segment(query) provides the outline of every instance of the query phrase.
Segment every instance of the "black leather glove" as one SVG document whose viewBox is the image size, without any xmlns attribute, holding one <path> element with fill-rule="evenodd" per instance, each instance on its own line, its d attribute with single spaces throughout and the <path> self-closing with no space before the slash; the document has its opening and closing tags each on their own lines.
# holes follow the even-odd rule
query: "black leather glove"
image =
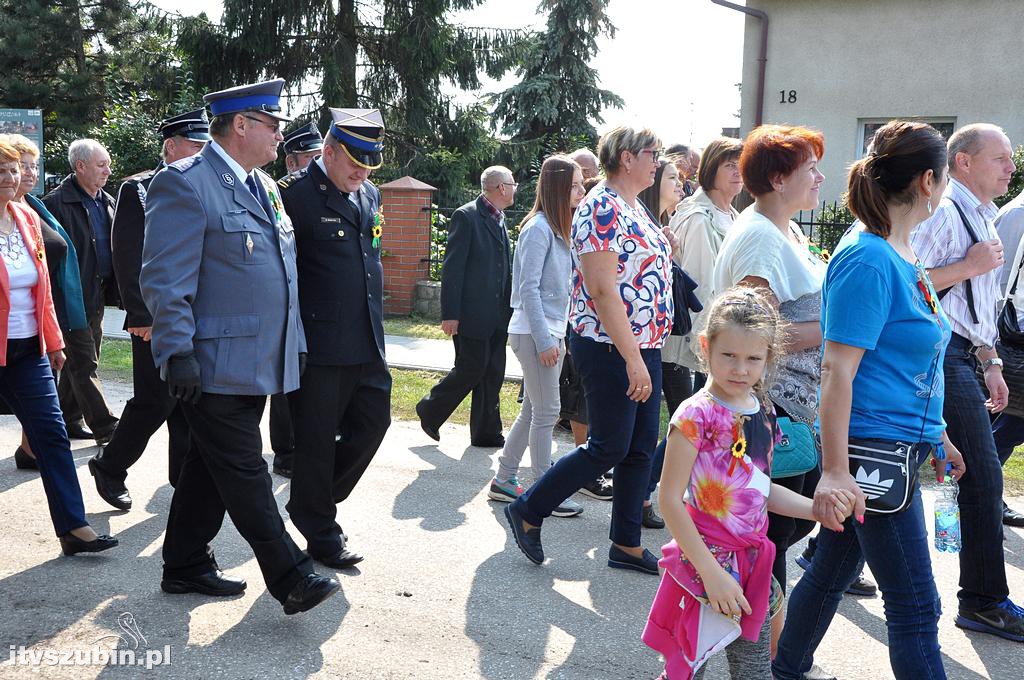
<svg viewBox="0 0 1024 680">
<path fill-rule="evenodd" d="M 201 395 L 201 372 L 199 363 L 193 351 L 182 354 L 171 356 L 168 363 L 166 378 L 170 394 L 177 399 L 194 404 L 198 402 Z"/>
<path fill-rule="evenodd" d="M 307 363 L 308 354 L 304 352 L 298 353 L 298 361 L 299 373 L 300 377 L 303 375 L 306 369 Z"/>
</svg>

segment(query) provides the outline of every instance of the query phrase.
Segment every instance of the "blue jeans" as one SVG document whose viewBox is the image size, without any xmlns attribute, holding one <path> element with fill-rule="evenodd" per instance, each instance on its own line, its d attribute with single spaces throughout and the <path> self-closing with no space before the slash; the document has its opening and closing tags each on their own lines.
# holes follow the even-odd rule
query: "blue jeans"
<svg viewBox="0 0 1024 680">
<path fill-rule="evenodd" d="M 958 499 L 961 516 L 962 548 L 960 552 L 959 608 L 961 612 L 977 611 L 998 603 L 1009 597 L 1003 549 L 1002 503 L 1003 485 L 1002 471 L 993 437 L 991 420 L 984 404 L 985 398 L 976 376 L 976 359 L 970 352 L 970 342 L 954 332 L 944 358 L 945 396 L 943 412 L 949 439 L 963 455 L 967 472 L 960 481 Z"/>
<path fill-rule="evenodd" d="M 539 526 L 562 502 L 586 483 L 615 467 L 610 538 L 613 543 L 626 547 L 640 547 L 642 507 L 650 477 L 653 451 L 657 443 L 660 419 L 661 349 L 640 350 L 652 382 L 652 394 L 646 402 L 634 402 L 625 395 L 629 384 L 625 361 L 613 345 L 583 338 L 574 333 L 570 336 L 570 350 L 585 391 L 589 421 L 589 441 L 561 458 L 515 502 L 517 510 L 528 523 Z"/>
<path fill-rule="evenodd" d="M 56 385 L 48 359 L 39 355 L 39 337 L 8 340 L 6 366 L 0 367 L 0 396 L 8 405 L 23 427 L 37 462 L 56 536 L 61 536 L 76 528 L 87 526 L 82 496 L 66 430 L 57 395 Z"/>
<path fill-rule="evenodd" d="M 799 680 L 813 663 L 813 655 L 830 624 L 845 590 L 861 572 L 861 559 L 866 559 L 882 593 L 887 628 L 890 663 L 897 680 L 945 679 L 937 635 L 941 606 L 930 563 L 929 542 L 919 488 L 906 511 L 891 516 L 867 515 L 863 525 L 848 519 L 841 534 L 822 527 L 818 535 L 814 559 L 789 596 L 788 614 L 772 667 L 777 680 Z"/>
</svg>

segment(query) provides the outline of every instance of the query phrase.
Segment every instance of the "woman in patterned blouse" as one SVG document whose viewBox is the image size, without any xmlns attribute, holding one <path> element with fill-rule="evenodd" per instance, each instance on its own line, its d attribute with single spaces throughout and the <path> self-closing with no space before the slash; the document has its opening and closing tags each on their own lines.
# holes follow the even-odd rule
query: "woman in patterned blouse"
<svg viewBox="0 0 1024 680">
<path fill-rule="evenodd" d="M 615 466 L 615 478 L 608 566 L 658 575 L 657 558 L 640 544 L 641 511 L 659 432 L 662 345 L 670 333 L 673 314 L 670 261 L 673 242 L 638 200 L 637 195 L 653 183 L 658 166 L 661 142 L 652 131 L 618 127 L 602 137 L 597 151 L 607 179 L 588 194 L 575 213 L 572 229 L 573 267 L 570 306 L 570 348 L 585 389 L 590 427 L 588 442 L 560 459 L 537 482 L 505 510 L 515 540 L 527 557 L 539 565 L 544 559 L 540 538 L 540 525 L 560 503 L 587 482 Z"/>
</svg>

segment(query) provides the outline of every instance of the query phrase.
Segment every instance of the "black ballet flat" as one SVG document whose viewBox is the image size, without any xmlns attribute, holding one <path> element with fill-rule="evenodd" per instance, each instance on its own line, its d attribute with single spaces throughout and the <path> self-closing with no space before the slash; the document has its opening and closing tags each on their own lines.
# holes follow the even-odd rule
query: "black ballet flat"
<svg viewBox="0 0 1024 680">
<path fill-rule="evenodd" d="M 62 549 L 64 555 L 71 556 L 80 553 L 92 552 L 90 553 L 101 552 L 113 548 L 119 544 L 118 540 L 114 537 L 107 535 L 99 535 L 91 541 L 85 541 L 77 537 L 70 533 L 60 536 L 60 541 Z"/>
<path fill-rule="evenodd" d="M 15 451 L 14 458 L 17 469 L 24 470 L 38 470 L 38 467 L 36 459 L 28 454 L 20 445 Z"/>
</svg>

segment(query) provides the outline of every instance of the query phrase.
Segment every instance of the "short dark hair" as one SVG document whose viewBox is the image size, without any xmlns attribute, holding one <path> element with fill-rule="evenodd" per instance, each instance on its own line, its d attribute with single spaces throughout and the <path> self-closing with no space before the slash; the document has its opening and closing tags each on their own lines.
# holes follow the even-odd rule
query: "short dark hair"
<svg viewBox="0 0 1024 680">
<path fill-rule="evenodd" d="M 888 238 L 892 228 L 888 204 L 911 205 L 918 197 L 912 183 L 925 172 L 931 169 L 937 181 L 945 170 L 947 159 L 946 143 L 938 132 L 931 126 L 920 122 L 892 121 L 876 131 L 870 145 L 870 154 L 852 164 L 849 172 L 847 201 L 851 211 L 868 231 L 883 238 Z"/>
<path fill-rule="evenodd" d="M 733 138 L 720 137 L 713 140 L 705 149 L 702 155 L 697 172 L 697 180 L 706 193 L 713 189 L 717 173 L 722 163 L 738 159 L 741 155 L 743 148 L 743 141 Z"/>
<path fill-rule="evenodd" d="M 689 146 L 685 144 L 673 144 L 666 149 L 665 154 L 668 156 L 677 155 L 684 156 L 688 156 L 691 150 Z"/>
<path fill-rule="evenodd" d="M 745 141 L 740 158 L 740 171 L 745 186 L 751 195 L 756 197 L 770 193 L 774 190 L 772 183 L 773 179 L 790 175 L 812 155 L 820 160 L 824 153 L 824 138 L 821 132 L 806 127 L 796 126 L 762 125 L 750 132 Z"/>
<path fill-rule="evenodd" d="M 230 130 L 235 116 L 243 114 L 236 112 L 215 116 L 211 119 L 209 125 L 209 134 L 213 137 L 225 137 Z"/>
</svg>

